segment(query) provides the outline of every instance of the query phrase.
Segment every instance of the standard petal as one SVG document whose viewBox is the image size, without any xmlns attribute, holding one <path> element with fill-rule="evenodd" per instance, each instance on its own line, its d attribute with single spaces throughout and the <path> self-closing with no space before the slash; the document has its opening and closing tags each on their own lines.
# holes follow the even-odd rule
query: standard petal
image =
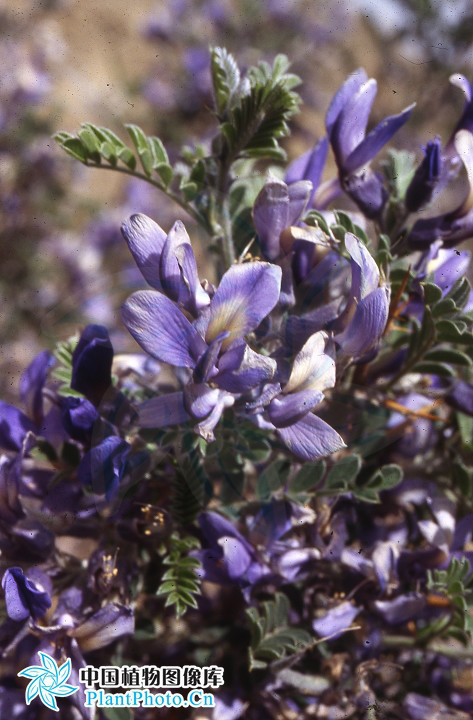
<svg viewBox="0 0 473 720">
<path fill-rule="evenodd" d="M 176 367 L 183 367 L 194 368 L 198 360 L 207 347 L 203 340 L 188 320 L 165 295 L 152 291 L 140 291 L 133 294 L 122 306 L 121 313 L 123 322 L 136 341 L 150 354 L 160 360 Z"/>
<path fill-rule="evenodd" d="M 337 92 L 333 98 L 326 114 L 326 127 L 329 138 L 333 127 L 343 108 L 353 95 L 357 93 L 358 91 L 369 78 L 363 68 L 359 68 L 351 74 Z"/>
<path fill-rule="evenodd" d="M 131 216 L 129 220 L 123 223 L 122 228 L 122 233 L 137 264 L 146 281 L 149 285 L 157 290 L 162 290 L 159 272 L 160 257 L 166 240 L 166 234 L 160 226 L 144 214 L 136 214 Z"/>
<path fill-rule="evenodd" d="M 340 450 L 345 447 L 345 443 L 339 434 L 331 427 L 317 416 L 310 413 L 295 424 L 285 428 L 278 428 L 277 431 L 281 439 L 294 454 L 301 459 L 306 460 L 315 460 L 321 457 L 327 456 Z"/>
<path fill-rule="evenodd" d="M 206 336 L 207 341 L 211 342 L 221 331 L 229 331 L 230 335 L 225 339 L 221 349 L 225 349 L 236 340 L 243 337 L 256 328 L 275 306 L 279 297 L 281 281 L 281 269 L 269 263 L 259 262 L 252 262 L 241 265 L 234 265 L 225 273 L 210 305 L 210 318 Z"/>
<path fill-rule="evenodd" d="M 280 234 L 290 224 L 288 220 L 289 210 L 289 194 L 287 184 L 271 175 L 256 198 L 253 210 L 253 219 L 261 248 L 266 258 L 273 260 L 280 256 Z"/>
<path fill-rule="evenodd" d="M 323 399 L 323 393 L 317 390 L 308 389 L 274 398 L 269 406 L 268 411 L 271 422 L 277 427 L 285 427 L 292 425 L 321 403 Z"/>
<path fill-rule="evenodd" d="M 345 175 L 346 171 L 346 161 L 355 148 L 359 146 L 365 136 L 366 129 L 373 102 L 377 92 L 377 85 L 376 80 L 370 79 L 359 88 L 359 89 L 346 103 L 341 111 L 333 128 L 331 136 L 332 147 L 339 166 Z"/>
<path fill-rule="evenodd" d="M 283 390 L 285 394 L 309 389 L 323 392 L 326 389 L 333 387 L 335 383 L 335 362 L 325 351 L 327 336 L 325 332 L 320 331 L 312 335 L 307 341 L 299 352 L 294 360 L 293 367 L 288 382 Z"/>
<path fill-rule="evenodd" d="M 390 116 L 382 121 L 372 130 L 368 134 L 365 139 L 360 142 L 346 158 L 343 165 L 345 173 L 352 173 L 371 161 L 371 160 L 391 138 L 405 123 L 409 118 L 415 105 L 415 102 L 396 115 Z"/>
</svg>

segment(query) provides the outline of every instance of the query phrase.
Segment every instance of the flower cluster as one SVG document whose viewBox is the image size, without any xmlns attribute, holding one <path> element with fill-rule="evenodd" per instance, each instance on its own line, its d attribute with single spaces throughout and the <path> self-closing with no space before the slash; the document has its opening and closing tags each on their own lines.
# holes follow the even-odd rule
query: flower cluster
<svg viewBox="0 0 473 720">
<path fill-rule="evenodd" d="M 226 672 L 211 718 L 370 717 L 377 708 L 386 718 L 471 717 L 473 470 L 473 295 L 466 276 L 472 255 L 456 244 L 472 235 L 470 196 L 453 212 L 418 216 L 464 168 L 469 187 L 473 181 L 470 85 L 455 75 L 468 100 L 445 148 L 438 137 L 426 144 L 419 164 L 403 155 L 404 174 L 395 173 L 401 154 L 392 153 L 381 172 L 376 156 L 411 116 L 412 106 L 366 130 L 377 83 L 358 69 L 335 94 L 326 114 L 327 135 L 285 170 L 245 178 L 236 173 L 243 166 L 284 157 L 279 142 L 299 104 L 284 56 L 241 74 L 234 58 L 221 48 L 212 50 L 212 87 L 218 131 L 206 153 L 188 151 L 174 168 L 161 141 L 129 125 L 133 150 L 108 129 L 89 124 L 76 136 L 58 133 L 61 147 L 86 165 L 108 164 L 140 177 L 179 203 L 207 233 L 220 261 L 211 280 L 203 279 L 187 230 L 179 219 L 167 231 L 145 214 L 134 214 L 122 224 L 123 236 L 148 289 L 137 289 L 121 306 L 121 321 L 141 351 L 117 355 L 106 327 L 90 323 L 74 338 L 38 355 L 22 374 L 22 409 L 0 402 L 0 543 L 5 611 L 0 629 L 6 673 L 0 688 L 0 707 L 14 706 L 17 717 L 27 720 L 40 699 L 53 713 L 60 703 L 70 717 L 93 718 L 77 679 L 86 664 L 217 665 Z M 329 147 L 333 151 L 338 175 L 322 183 Z M 18 700 L 19 677 L 30 679 L 24 705 Z"/>
</svg>

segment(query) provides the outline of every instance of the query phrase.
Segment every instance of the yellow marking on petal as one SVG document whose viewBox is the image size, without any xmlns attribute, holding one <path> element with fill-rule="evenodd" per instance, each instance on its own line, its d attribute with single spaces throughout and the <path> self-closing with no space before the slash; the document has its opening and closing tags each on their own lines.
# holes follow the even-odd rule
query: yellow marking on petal
<svg viewBox="0 0 473 720">
<path fill-rule="evenodd" d="M 222 331 L 229 331 L 230 335 L 225 339 L 222 345 L 223 350 L 227 348 L 235 339 L 243 337 L 246 331 L 247 319 L 245 312 L 247 308 L 246 303 L 234 301 L 230 303 L 222 304 L 214 314 L 209 324 L 206 335 L 206 341 L 210 344 Z"/>
</svg>

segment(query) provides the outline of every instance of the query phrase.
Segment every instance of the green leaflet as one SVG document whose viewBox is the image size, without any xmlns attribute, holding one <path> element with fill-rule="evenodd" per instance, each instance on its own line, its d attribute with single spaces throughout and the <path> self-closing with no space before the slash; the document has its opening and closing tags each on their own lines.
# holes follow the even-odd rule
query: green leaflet
<svg viewBox="0 0 473 720">
<path fill-rule="evenodd" d="M 267 601 L 262 604 L 262 611 L 261 615 L 255 607 L 245 610 L 249 624 L 251 635 L 251 643 L 249 651 L 250 670 L 264 668 L 273 661 L 281 659 L 287 655 L 297 652 L 310 645 L 312 638 L 306 631 L 288 626 L 289 602 L 286 596 L 281 593 L 276 593 L 274 601 Z"/>
<path fill-rule="evenodd" d="M 157 595 L 166 596 L 165 606 L 174 605 L 177 618 L 183 616 L 189 607 L 197 607 L 196 595 L 200 595 L 200 587 L 201 579 L 197 571 L 201 566 L 200 561 L 196 558 L 188 556 L 191 550 L 200 548 L 200 542 L 195 538 L 190 536 L 182 538 L 176 533 L 172 533 L 170 540 L 169 554 L 163 559 L 163 564 L 169 566 L 168 570 L 164 573 L 157 591 Z"/>
</svg>

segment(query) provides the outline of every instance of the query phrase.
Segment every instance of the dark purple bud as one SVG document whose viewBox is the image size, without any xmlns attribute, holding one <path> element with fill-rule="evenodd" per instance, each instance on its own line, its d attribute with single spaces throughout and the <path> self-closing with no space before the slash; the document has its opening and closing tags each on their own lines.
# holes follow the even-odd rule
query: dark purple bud
<svg viewBox="0 0 473 720">
<path fill-rule="evenodd" d="M 424 150 L 425 156 L 423 160 L 417 169 L 406 191 L 405 202 L 406 207 L 409 212 L 416 212 L 427 204 L 431 199 L 433 191 L 440 178 L 442 166 L 441 149 L 440 139 L 437 136 L 433 142 L 429 142 Z"/>
<path fill-rule="evenodd" d="M 83 394 L 95 405 L 99 404 L 104 394 L 111 384 L 111 370 L 113 358 L 113 349 L 107 329 L 103 326 L 91 324 L 85 328 L 73 353 L 72 360 L 73 367 L 72 372 L 71 388 Z"/>
<path fill-rule="evenodd" d="M 37 432 L 37 429 L 31 420 L 22 412 L 13 406 L 0 400 L 0 447 L 9 450 L 17 451 L 21 449 L 23 441 L 28 432 Z"/>
<path fill-rule="evenodd" d="M 5 593 L 5 598 L 7 613 L 12 620 L 19 621 L 25 620 L 30 616 L 35 619 L 44 615 L 51 604 L 51 600 L 48 593 L 39 587 L 25 576 L 20 567 L 13 567 L 6 570 L 2 579 L 2 587 Z"/>
<path fill-rule="evenodd" d="M 130 446 L 127 442 L 116 436 L 109 436 L 101 444 L 93 448 L 85 454 L 78 468 L 78 478 L 84 485 L 91 486 L 94 493 L 106 495 L 106 499 L 110 501 L 117 495 L 120 482 L 127 470 L 127 461 L 130 450 Z"/>
<path fill-rule="evenodd" d="M 97 411 L 93 404 L 87 399 L 68 396 L 63 399 L 62 404 L 62 421 L 64 428 L 71 438 L 82 443 L 89 443 L 91 438 L 92 429 L 99 416 Z"/>
</svg>

